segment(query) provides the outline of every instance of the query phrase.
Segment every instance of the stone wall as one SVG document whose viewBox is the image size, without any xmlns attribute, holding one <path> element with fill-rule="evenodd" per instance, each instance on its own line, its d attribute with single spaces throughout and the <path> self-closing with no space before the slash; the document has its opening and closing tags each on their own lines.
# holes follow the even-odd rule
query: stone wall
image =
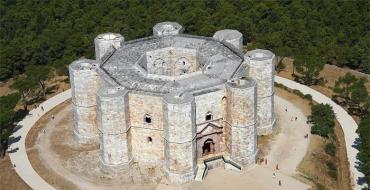
<svg viewBox="0 0 370 190">
<path fill-rule="evenodd" d="M 164 100 L 164 119 L 165 141 L 165 158 L 164 169 L 169 180 L 174 183 L 185 183 L 193 180 L 195 175 L 197 165 L 196 164 L 196 146 L 195 137 L 196 133 L 195 128 L 195 106 L 194 97 L 188 93 L 173 93 L 165 95 Z"/>
<path fill-rule="evenodd" d="M 121 34 L 113 33 L 106 33 L 98 35 L 94 40 L 95 46 L 95 52 L 96 60 L 101 61 L 102 61 L 102 59 L 107 52 L 113 51 L 113 49 L 117 49 L 122 46 L 123 42 L 124 42 L 124 38 Z"/>
<path fill-rule="evenodd" d="M 241 51 L 243 50 L 243 36 L 240 32 L 236 30 L 225 29 L 223 30 L 217 31 L 213 36 L 213 38 L 219 41 L 228 43 L 229 44 L 233 46 L 237 49 Z"/>
<path fill-rule="evenodd" d="M 69 67 L 70 80 L 72 92 L 73 112 L 74 128 L 74 132 L 76 139 L 79 143 L 92 143 L 98 141 L 98 132 L 96 120 L 96 94 L 98 89 L 100 85 L 100 78 L 96 71 L 97 66 L 97 62 L 93 60 L 82 59 L 73 62 Z"/>
<path fill-rule="evenodd" d="M 274 97 L 274 70 L 276 59 L 274 54 L 270 51 L 266 50 L 257 49 L 246 53 L 245 60 L 249 67 L 249 77 L 253 78 L 257 83 L 257 130 L 259 135 L 271 134 L 274 128 L 275 119 L 274 112 L 273 95 Z"/>
<path fill-rule="evenodd" d="M 182 48 L 168 47 L 169 48 L 164 48 L 153 51 L 146 52 L 146 59 L 147 63 L 146 68 L 149 74 L 163 75 L 170 76 L 177 76 L 196 71 L 198 68 L 197 57 L 197 53 L 195 49 Z"/>
<path fill-rule="evenodd" d="M 198 93 L 194 94 L 195 98 L 196 110 L 196 124 L 198 125 L 206 122 L 206 115 L 209 113 L 213 114 L 212 115 L 212 120 L 222 119 L 223 115 L 223 111 L 222 99 L 224 96 L 224 90 L 222 89 L 214 89 L 207 91 L 207 90 L 202 93 Z"/>
<path fill-rule="evenodd" d="M 226 86 L 227 100 L 227 116 L 226 120 L 229 125 L 230 129 L 230 156 L 231 160 L 243 166 L 247 166 L 255 163 L 257 151 L 257 135 L 255 122 L 256 118 L 255 116 L 256 104 L 256 84 L 254 80 L 247 78 L 245 79 L 238 79 L 234 81 L 228 82 Z"/>
<path fill-rule="evenodd" d="M 153 163 L 162 163 L 164 159 L 164 151 L 163 128 L 163 106 L 162 97 L 143 94 L 133 93 L 129 93 L 129 107 L 130 123 L 132 135 L 132 153 L 135 160 L 144 163 L 152 164 Z M 150 117 L 150 123 L 146 122 L 144 118 L 148 116 Z M 150 141 L 149 137 L 151 138 L 151 143 Z"/>
<path fill-rule="evenodd" d="M 99 90 L 97 96 L 98 123 L 100 139 L 100 163 L 102 170 L 111 173 L 127 172 L 132 162 L 131 146 L 131 143 L 128 132 L 129 128 L 128 121 L 128 91 L 120 87 L 104 87 Z"/>
</svg>

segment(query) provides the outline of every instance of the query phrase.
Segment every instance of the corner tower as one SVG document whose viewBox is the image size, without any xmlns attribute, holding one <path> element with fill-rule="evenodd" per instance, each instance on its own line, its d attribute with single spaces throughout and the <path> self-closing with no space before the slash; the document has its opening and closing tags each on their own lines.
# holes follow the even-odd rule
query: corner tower
<svg viewBox="0 0 370 190">
<path fill-rule="evenodd" d="M 132 162 L 131 145 L 128 120 L 129 115 L 128 112 L 128 91 L 122 87 L 102 87 L 97 94 L 97 109 L 100 143 L 100 166 L 103 171 L 110 173 L 114 173 L 127 172 L 130 167 Z"/>
<path fill-rule="evenodd" d="M 229 44 L 233 46 L 237 49 L 241 51 L 243 50 L 243 34 L 236 30 L 226 29 L 225 29 L 223 30 L 217 31 L 213 36 L 213 38 L 219 41 L 228 43 Z"/>
<path fill-rule="evenodd" d="M 230 128 L 230 139 L 228 145 L 230 152 L 230 158 L 235 162 L 245 167 L 255 163 L 257 154 L 257 141 L 256 120 L 256 116 L 255 112 L 256 108 L 256 84 L 254 80 L 250 78 L 242 78 L 229 81 L 226 85 L 227 105 L 227 113 L 226 120 Z"/>
<path fill-rule="evenodd" d="M 276 60 L 275 55 L 271 51 L 259 49 L 255 49 L 257 50 L 248 51 L 245 56 L 246 61 L 249 67 L 248 72 L 250 77 L 254 79 L 257 83 L 257 129 L 258 135 L 264 135 L 271 134 L 273 131 L 275 122 L 274 105 L 274 69 Z"/>
<path fill-rule="evenodd" d="M 196 142 L 195 138 L 196 134 L 195 121 L 195 101 L 193 96 L 189 93 L 171 93 L 164 96 L 164 123 L 165 153 L 164 170 L 169 180 L 173 183 L 185 183 L 193 180 L 197 169 L 196 158 Z"/>
<path fill-rule="evenodd" d="M 122 46 L 124 41 L 124 37 L 120 34 L 116 33 L 106 33 L 98 35 L 94 40 L 95 46 L 95 52 L 96 60 L 102 61 L 103 57 L 109 52 L 113 51 L 113 49 L 117 49 Z"/>
<path fill-rule="evenodd" d="M 96 119 L 96 94 L 98 89 L 100 85 L 100 78 L 97 72 L 98 63 L 94 60 L 84 59 L 79 59 L 81 60 L 74 61 L 69 67 L 70 80 L 72 92 L 73 113 L 74 129 L 74 134 L 76 138 L 79 143 L 92 143 L 98 141 L 98 133 Z"/>
</svg>

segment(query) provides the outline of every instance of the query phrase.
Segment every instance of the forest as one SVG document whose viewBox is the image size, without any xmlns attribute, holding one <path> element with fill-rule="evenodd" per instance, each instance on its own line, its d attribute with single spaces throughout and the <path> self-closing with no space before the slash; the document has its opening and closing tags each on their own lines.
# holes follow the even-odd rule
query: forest
<svg viewBox="0 0 370 190">
<path fill-rule="evenodd" d="M 0 97 L 0 139 L 7 139 L 11 133 L 14 122 L 24 116 L 14 109 L 19 101 L 26 113 L 31 99 L 35 97 L 34 89 L 41 89 L 39 96 L 46 99 L 46 91 L 45 81 L 51 78 L 54 70 L 61 75 L 68 75 L 67 66 L 74 60 L 82 56 L 94 59 L 94 39 L 99 33 L 114 32 L 122 34 L 126 41 L 152 35 L 152 28 L 157 22 L 174 21 L 185 27 L 185 33 L 197 35 L 212 36 L 214 32 L 225 28 L 238 30 L 244 34 L 244 43 L 248 49 L 259 48 L 272 50 L 280 57 L 290 57 L 294 59 L 294 65 L 304 84 L 309 85 L 317 83 L 317 77 L 325 63 L 353 69 L 370 74 L 370 16 L 369 12 L 370 2 L 365 0 L 353 1 L 318 0 L 310 1 L 291 0 L 269 1 L 235 0 L 31 0 L 0 0 L 0 83 L 13 77 L 17 78 L 11 86 L 17 92 Z M 332 99 L 347 109 L 350 114 L 358 116 L 362 119 L 357 132 L 360 136 L 359 151 L 359 168 L 365 175 L 365 181 L 370 184 L 370 99 L 365 84 L 367 80 L 347 74 L 336 81 Z M 312 106 L 312 114 L 308 121 L 313 125 L 311 132 L 327 138 L 333 134 L 334 116 L 331 106 L 323 105 Z M 335 155 L 335 147 L 329 143 L 324 146 L 329 155 Z M 277 70 L 283 70 L 283 64 L 277 64 Z M 313 99 L 301 93 L 301 98 Z M 335 169 L 332 176 L 336 176 Z"/>
<path fill-rule="evenodd" d="M 88 0 L 38 0 L 34 1 L 22 0 L 0 0 L 0 81 L 8 79 L 19 74 L 23 74 L 31 65 L 45 65 L 52 66 L 60 72 L 67 74 L 66 66 L 79 57 L 93 58 L 94 47 L 93 40 L 99 33 L 110 32 L 120 33 L 128 40 L 151 35 L 151 29 L 157 22 L 168 21 L 176 21 L 185 27 L 185 33 L 200 35 L 212 36 L 215 31 L 227 28 L 240 30 L 244 36 L 244 43 L 253 48 L 263 48 L 272 50 L 279 56 L 300 57 L 330 64 L 352 68 L 370 74 L 370 21 L 369 13 L 370 1 L 336 1 L 326 0 L 304 1 L 283 0 L 279 1 L 216 0 L 184 0 L 180 1 L 160 0 Z"/>
</svg>

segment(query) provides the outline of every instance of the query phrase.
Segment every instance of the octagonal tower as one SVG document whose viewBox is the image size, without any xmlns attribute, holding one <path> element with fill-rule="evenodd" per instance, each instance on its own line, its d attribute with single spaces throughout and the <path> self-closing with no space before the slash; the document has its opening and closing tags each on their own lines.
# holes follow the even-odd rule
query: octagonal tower
<svg viewBox="0 0 370 190">
<path fill-rule="evenodd" d="M 103 171 L 110 173 L 114 173 L 127 172 L 132 162 L 131 147 L 131 143 L 128 139 L 130 138 L 128 118 L 129 117 L 128 110 L 128 91 L 122 87 L 116 87 L 104 87 L 99 90 L 97 94 L 97 110 L 100 141 L 100 165 Z"/>
<path fill-rule="evenodd" d="M 84 59 L 79 59 L 81 60 L 74 61 L 69 67 L 70 80 L 72 92 L 73 113 L 74 129 L 74 133 L 76 138 L 79 143 L 92 143 L 98 141 L 98 132 L 96 120 L 96 94 L 100 85 L 100 78 L 97 72 L 98 63 L 94 60 Z"/>
<path fill-rule="evenodd" d="M 273 132 L 275 122 L 274 105 L 274 68 L 276 60 L 275 55 L 271 51 L 259 49 L 255 49 L 257 50 L 247 51 L 245 58 L 247 63 L 249 67 L 249 77 L 253 78 L 257 83 L 257 131 L 259 135 L 263 135 L 270 134 Z"/>
<path fill-rule="evenodd" d="M 164 123 L 165 153 L 165 161 L 164 166 L 165 172 L 169 180 L 174 183 L 183 183 L 188 182 L 194 179 L 197 166 L 196 161 L 196 144 L 195 137 L 196 133 L 195 122 L 195 104 L 193 95 L 186 93 L 171 93 L 164 96 L 163 100 L 164 102 Z"/>
<path fill-rule="evenodd" d="M 102 61 L 102 60 L 107 53 L 113 51 L 118 48 L 121 47 L 124 41 L 124 37 L 120 34 L 116 33 L 105 33 L 99 35 L 94 39 L 95 47 L 95 52 L 96 60 Z"/>
</svg>

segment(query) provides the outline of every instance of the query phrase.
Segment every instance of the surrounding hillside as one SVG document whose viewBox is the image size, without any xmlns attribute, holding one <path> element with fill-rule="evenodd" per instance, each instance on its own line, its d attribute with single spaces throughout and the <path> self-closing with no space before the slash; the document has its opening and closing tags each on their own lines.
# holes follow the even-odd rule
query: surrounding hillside
<svg viewBox="0 0 370 190">
<path fill-rule="evenodd" d="M 93 39 L 97 34 L 109 31 L 123 34 L 127 40 L 151 35 L 151 28 L 155 23 L 168 20 L 180 22 L 186 29 L 185 33 L 211 36 L 215 31 L 226 28 L 236 29 L 242 32 L 245 38 L 245 43 L 252 43 L 254 47 L 270 49 L 282 56 L 290 56 L 307 55 L 313 57 L 318 57 L 324 62 L 341 66 L 345 66 L 368 73 L 370 72 L 370 40 L 369 25 L 370 21 L 368 11 L 370 1 L 329 1 L 325 0 L 309 1 L 293 1 L 289 0 L 277 1 L 211 0 L 164 1 L 144 0 L 139 1 L 103 0 L 52 0 L 38 1 L 16 0 L 0 0 L 0 80 L 4 80 L 26 71 L 28 65 L 51 65 L 62 71 L 66 71 L 65 66 L 75 59 L 82 56 L 92 58 L 93 52 Z"/>
</svg>

